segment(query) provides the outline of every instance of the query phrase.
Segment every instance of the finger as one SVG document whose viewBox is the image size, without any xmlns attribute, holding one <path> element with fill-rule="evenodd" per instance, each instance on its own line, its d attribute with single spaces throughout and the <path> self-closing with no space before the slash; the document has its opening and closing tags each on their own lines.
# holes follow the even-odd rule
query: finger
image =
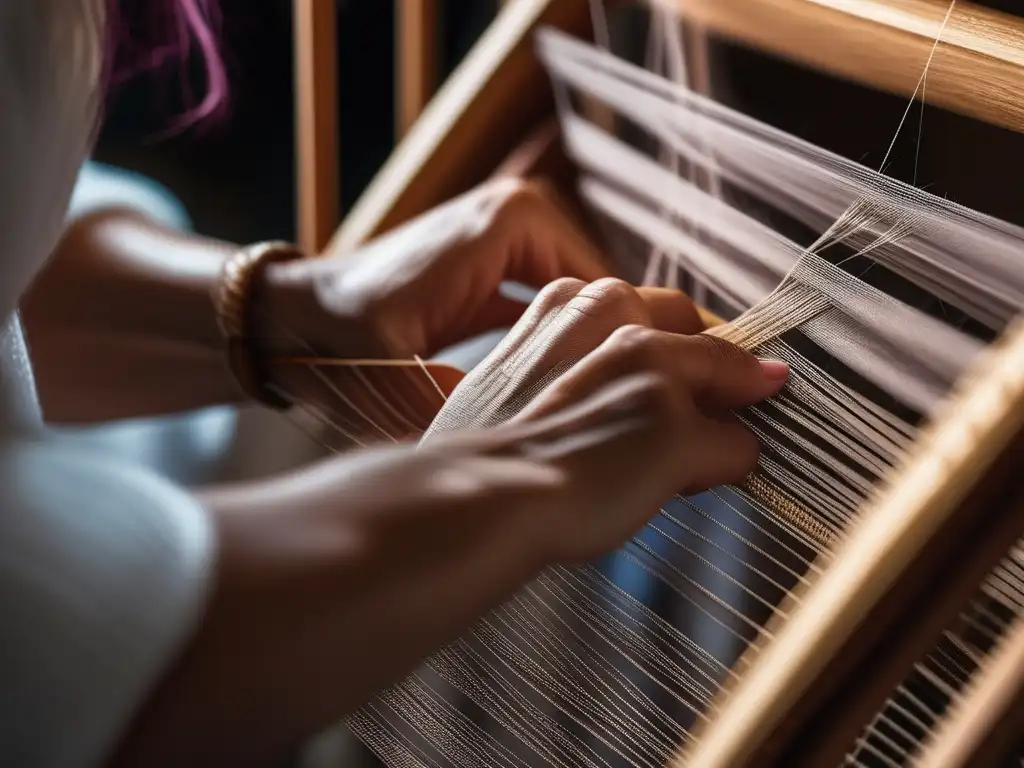
<svg viewBox="0 0 1024 768">
<path fill-rule="evenodd" d="M 531 225 L 534 231 L 525 231 L 520 235 L 526 242 L 513 248 L 510 259 L 506 266 L 505 280 L 520 282 L 534 288 L 540 288 L 552 280 L 564 277 L 570 277 L 592 282 L 613 275 L 599 251 L 581 235 L 570 229 L 547 221 Z"/>
<path fill-rule="evenodd" d="M 603 278 L 592 282 L 580 290 L 567 307 L 570 311 L 594 318 L 605 332 L 602 341 L 618 328 L 625 325 L 638 325 L 650 328 L 652 321 L 650 310 L 636 289 L 625 281 L 614 278 Z"/>
<path fill-rule="evenodd" d="M 675 358 L 678 375 L 696 404 L 703 408 L 730 410 L 754 405 L 778 393 L 788 380 L 789 368 L 784 362 L 770 360 L 762 360 L 738 346 L 708 335 L 685 336 L 666 336 L 662 342 L 668 349 L 667 353 Z"/>
<path fill-rule="evenodd" d="M 565 306 L 565 321 L 549 327 L 546 334 L 560 337 L 551 339 L 553 346 L 564 350 L 563 359 L 581 358 L 569 375 L 522 413 L 519 418 L 534 418 L 543 413 L 549 413 L 567 403 L 587 396 L 624 373 L 641 370 L 647 359 L 606 363 L 587 359 L 591 352 L 607 343 L 609 337 L 624 326 L 654 327 L 683 331 L 695 331 L 702 325 L 691 300 L 678 291 L 663 289 L 637 289 L 622 280 L 604 279 L 579 287 Z M 503 308 L 510 315 L 519 309 L 513 306 Z M 501 316 L 490 317 L 493 322 L 500 322 Z M 672 350 L 668 350 L 666 356 L 671 357 Z"/>
<path fill-rule="evenodd" d="M 620 450 L 628 443 L 640 439 L 632 450 L 647 453 L 646 468 L 663 467 L 652 476 L 661 477 L 660 488 L 645 488 L 646 492 L 653 492 L 652 505 L 674 493 L 696 494 L 718 486 L 739 484 L 756 468 L 761 448 L 755 435 L 737 420 L 720 421 L 706 417 L 680 403 L 672 404 L 673 396 L 656 377 L 635 375 L 622 378 L 561 410 L 521 426 L 510 424 L 508 428 L 517 431 L 520 438 L 544 434 L 544 448 L 537 442 L 536 449 L 544 459 L 553 459 L 562 451 L 575 452 L 596 445 L 616 444 L 620 449 L 607 455 L 612 464 L 605 468 L 612 472 L 630 460 Z"/>
<path fill-rule="evenodd" d="M 571 302 L 588 284 L 578 279 L 565 278 L 553 282 L 540 291 L 530 304 L 520 311 L 511 329 L 480 365 L 478 370 L 485 371 L 516 364 L 520 370 L 529 363 L 540 364 L 539 356 L 530 354 L 530 350 L 538 345 L 541 339 L 546 337 L 552 324 L 566 309 Z M 497 313 L 506 312 L 512 314 L 510 310 L 497 309 Z M 497 322 L 500 318 L 492 317 L 490 322 Z"/>
<path fill-rule="evenodd" d="M 589 285 L 585 281 L 573 278 L 561 278 L 550 283 L 540 290 L 523 312 L 506 341 L 510 341 L 513 338 L 524 340 L 531 335 L 535 335 L 548 319 L 559 314 Z"/>
<path fill-rule="evenodd" d="M 642 287 L 636 290 L 649 310 L 653 327 L 659 330 L 679 334 L 698 334 L 705 330 L 705 325 L 693 301 L 685 294 L 677 290 L 664 288 Z"/>
<path fill-rule="evenodd" d="M 534 418 L 586 397 L 621 377 L 646 371 L 664 376 L 674 390 L 687 396 L 697 407 L 711 411 L 725 411 L 756 404 L 777 393 L 788 379 L 788 366 L 774 361 L 762 361 L 738 347 L 716 338 L 704 336 L 686 336 L 661 332 L 639 324 L 621 328 L 558 380 L 530 407 L 521 414 L 522 418 Z"/>
<path fill-rule="evenodd" d="M 679 439 L 684 445 L 686 486 L 678 490 L 684 494 L 696 494 L 718 486 L 739 484 L 756 468 L 760 450 L 759 444 L 754 434 L 738 422 L 721 422 L 696 414 L 686 434 L 680 434 Z"/>
<path fill-rule="evenodd" d="M 646 306 L 650 324 L 655 329 L 677 334 L 692 335 L 703 332 L 706 326 L 695 304 L 686 294 L 674 289 L 651 287 L 641 287 L 634 290 Z M 483 316 L 489 318 L 480 322 L 491 322 L 490 317 L 496 317 L 495 322 L 503 321 L 510 317 L 517 318 L 526 306 L 523 302 L 502 296 L 503 302 L 495 300 L 488 305 Z"/>
<path fill-rule="evenodd" d="M 523 440 L 542 433 L 560 450 L 567 449 L 575 451 L 585 447 L 592 441 L 599 443 L 608 441 L 612 436 L 639 430 L 663 430 L 666 424 L 666 415 L 678 410 L 666 402 L 674 399 L 658 377 L 640 374 L 621 378 L 596 388 L 586 396 L 574 400 L 563 407 L 527 423 L 509 422 L 505 428 Z"/>
<path fill-rule="evenodd" d="M 545 330 L 546 339 L 540 339 L 544 347 L 559 352 L 560 361 L 576 361 L 569 370 L 552 384 L 519 414 L 520 419 L 537 418 L 585 398 L 629 371 L 630 367 L 606 359 L 607 355 L 595 356 L 622 327 L 648 328 L 651 321 L 650 314 L 634 288 L 620 280 L 606 279 L 587 284 L 565 305 L 559 322 L 550 324 Z M 641 371 L 641 367 L 635 366 L 632 370 Z"/>
<path fill-rule="evenodd" d="M 549 211 L 548 221 L 553 239 L 551 245 L 556 258 L 559 271 L 562 275 L 593 281 L 612 276 L 612 272 L 604 255 L 558 205 L 552 205 Z"/>
</svg>

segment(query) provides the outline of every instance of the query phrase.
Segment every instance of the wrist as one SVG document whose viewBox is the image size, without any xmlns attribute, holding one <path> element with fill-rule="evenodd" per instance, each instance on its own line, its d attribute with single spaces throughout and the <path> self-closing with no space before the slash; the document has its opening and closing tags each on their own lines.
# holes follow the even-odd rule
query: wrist
<svg viewBox="0 0 1024 768">
<path fill-rule="evenodd" d="M 315 393 L 320 393 L 321 382 L 303 366 L 288 361 L 298 358 L 339 356 L 340 344 L 328 347 L 321 342 L 317 332 L 336 327 L 339 323 L 326 315 L 317 297 L 313 281 L 297 262 L 267 264 L 251 294 L 252 354 L 259 358 L 263 377 L 268 388 L 287 397 L 316 402 Z"/>
<path fill-rule="evenodd" d="M 296 545 L 311 545 L 316 552 L 329 555 L 328 541 L 344 544 L 335 554 L 345 563 L 357 562 L 363 567 L 386 567 L 388 581 L 403 564 L 438 575 L 451 569 L 457 571 L 483 559 L 505 564 L 495 576 L 504 575 L 519 584 L 552 563 L 546 529 L 559 497 L 559 480 L 548 471 L 516 466 L 516 461 L 493 457 L 493 443 L 485 433 L 455 436 L 443 446 L 419 449 L 411 445 L 389 446 L 326 459 L 274 478 L 204 490 L 201 497 L 206 507 L 227 519 L 261 517 L 293 531 L 305 524 L 324 527 L 319 536 L 293 538 Z M 301 552 L 302 561 L 313 561 L 313 552 Z"/>
<path fill-rule="evenodd" d="M 292 261 L 268 264 L 252 293 L 253 349 L 259 360 L 266 387 L 291 402 L 302 403 L 317 413 L 328 414 L 329 419 L 345 426 L 344 435 L 360 443 L 378 442 L 384 428 L 392 438 L 401 439 L 411 436 L 393 431 L 406 422 L 392 422 L 377 412 L 381 405 L 375 386 L 380 387 L 380 370 L 370 375 L 370 380 L 352 374 L 345 368 L 314 366 L 304 362 L 314 358 L 329 360 L 355 360 L 380 358 L 379 351 L 367 344 L 370 334 L 366 332 L 360 315 L 337 301 L 323 302 L 318 266 L 312 258 Z M 401 398 L 409 386 L 408 380 L 400 376 L 383 385 L 391 397 Z M 407 417 L 419 424 L 421 413 Z M 434 413 L 421 426 L 425 429 Z M 401 402 L 388 405 L 401 408 Z"/>
<path fill-rule="evenodd" d="M 288 268 L 293 264 L 283 263 L 270 263 L 266 268 L 253 288 L 252 299 L 252 318 L 253 338 L 261 354 L 271 357 L 310 355 L 314 353 L 309 336 L 309 328 L 316 325 L 322 310 L 310 280 L 303 278 L 300 271 Z"/>
<path fill-rule="evenodd" d="M 303 253 L 296 247 L 286 243 L 264 242 L 240 249 L 223 264 L 213 297 L 213 303 L 216 319 L 224 341 L 228 367 L 243 392 L 251 399 L 275 409 L 285 410 L 291 405 L 288 400 L 270 386 L 266 370 L 268 354 L 257 338 L 256 319 L 260 316 L 262 308 L 258 305 L 257 298 L 262 289 L 266 269 L 272 263 L 302 259 Z"/>
<path fill-rule="evenodd" d="M 366 352 L 361 320 L 357 312 L 336 302 L 332 302 L 329 310 L 321 299 L 316 270 L 308 259 L 298 261 L 268 264 L 256 291 L 254 314 L 259 343 L 276 356 L 316 356 L 351 359 L 370 356 Z"/>
</svg>

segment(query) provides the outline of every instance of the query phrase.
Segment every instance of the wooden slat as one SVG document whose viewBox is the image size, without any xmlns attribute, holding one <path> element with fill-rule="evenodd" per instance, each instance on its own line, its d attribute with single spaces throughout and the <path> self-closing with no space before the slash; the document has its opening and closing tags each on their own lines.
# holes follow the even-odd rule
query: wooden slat
<svg viewBox="0 0 1024 768">
<path fill-rule="evenodd" d="M 295 98 L 297 182 L 298 242 L 310 254 L 321 253 L 333 234 L 340 218 L 340 172 L 338 122 L 338 68 L 335 0 L 293 0 L 295 59 Z"/>
<path fill-rule="evenodd" d="M 683 16 L 699 22 L 719 35 L 834 75 L 909 98 L 916 91 L 940 30 L 942 43 L 936 48 L 927 79 L 927 102 L 1000 126 L 1024 132 L 1024 19 L 959 0 L 944 29 L 943 25 L 951 0 L 727 0 L 657 0 L 674 5 Z"/>
<path fill-rule="evenodd" d="M 485 180 L 545 113 L 552 111 L 552 97 L 548 78 L 533 52 L 533 33 L 540 25 L 550 25 L 576 34 L 589 33 L 589 9 L 587 0 L 512 0 L 505 4 L 496 19 L 454 73 L 450 76 L 343 223 L 331 246 L 346 251 Z"/>
<path fill-rule="evenodd" d="M 438 51 L 438 0 L 395 0 L 397 77 L 396 88 L 396 135 L 400 138 L 405 135 L 423 111 L 437 88 L 439 72 Z"/>
</svg>

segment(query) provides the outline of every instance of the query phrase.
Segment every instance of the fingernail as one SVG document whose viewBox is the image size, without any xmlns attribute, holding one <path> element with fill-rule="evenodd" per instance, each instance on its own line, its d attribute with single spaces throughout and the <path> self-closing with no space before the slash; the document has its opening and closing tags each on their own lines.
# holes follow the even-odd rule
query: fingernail
<svg viewBox="0 0 1024 768">
<path fill-rule="evenodd" d="M 774 360 L 759 360 L 762 371 L 766 378 L 773 381 L 783 381 L 787 379 L 789 375 L 789 365 L 785 362 Z"/>
</svg>

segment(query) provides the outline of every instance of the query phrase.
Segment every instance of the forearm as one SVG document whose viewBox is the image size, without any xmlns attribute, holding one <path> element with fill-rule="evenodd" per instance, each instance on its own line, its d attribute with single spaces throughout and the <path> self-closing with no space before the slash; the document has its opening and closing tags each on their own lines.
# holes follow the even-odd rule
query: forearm
<svg viewBox="0 0 1024 768">
<path fill-rule="evenodd" d="M 465 459 L 394 448 L 353 457 L 340 487 L 336 466 L 329 465 L 259 487 L 210 493 L 205 500 L 215 512 L 222 544 L 219 582 L 200 633 L 139 719 L 116 765 L 123 766 L 276 764 L 274 759 L 359 706 L 376 691 L 410 672 L 423 657 L 455 637 L 477 617 L 513 593 L 543 567 L 542 511 L 556 483 L 550 472 L 501 460 Z M 480 461 L 497 461 L 504 466 L 487 469 Z"/>
<path fill-rule="evenodd" d="M 225 259 L 234 251 L 230 245 L 166 229 L 135 212 L 117 209 L 84 217 L 71 225 L 53 258 L 22 301 L 21 309 L 44 413 L 50 422 L 85 422 L 168 413 L 239 401 L 242 397 L 227 367 L 211 295 Z"/>
</svg>

